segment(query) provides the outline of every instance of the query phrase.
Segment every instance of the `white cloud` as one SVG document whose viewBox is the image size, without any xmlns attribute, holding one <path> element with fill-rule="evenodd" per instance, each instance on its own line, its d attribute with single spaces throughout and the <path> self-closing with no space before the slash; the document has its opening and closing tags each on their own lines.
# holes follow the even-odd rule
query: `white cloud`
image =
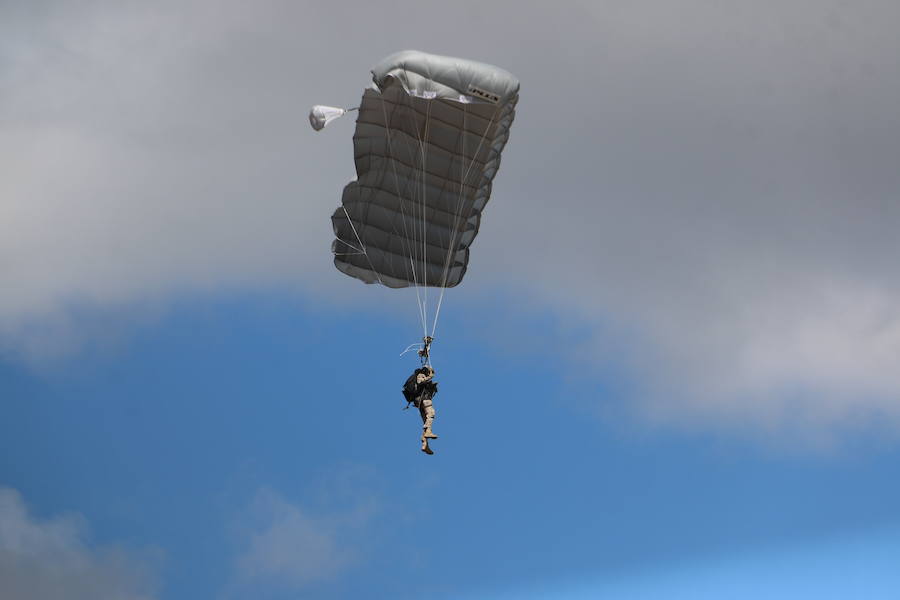
<svg viewBox="0 0 900 600">
<path fill-rule="evenodd" d="M 153 561 L 117 547 L 93 547 L 86 542 L 84 519 L 77 515 L 65 515 L 43 520 L 37 519 L 30 515 L 20 495 L 15 490 L 0 487 L 0 592 L 4 597 L 19 600 L 94 600 L 101 598 L 112 600 L 152 600 L 158 597 L 153 590 Z"/>
<path fill-rule="evenodd" d="M 244 583 L 278 585 L 297 589 L 314 582 L 331 580 L 360 561 L 363 534 L 374 513 L 374 506 L 371 501 L 357 501 L 352 505 L 318 514 L 298 504 L 292 503 L 270 488 L 263 488 L 257 494 L 248 512 L 243 515 L 237 527 L 242 548 L 236 560 L 238 571 Z"/>
</svg>

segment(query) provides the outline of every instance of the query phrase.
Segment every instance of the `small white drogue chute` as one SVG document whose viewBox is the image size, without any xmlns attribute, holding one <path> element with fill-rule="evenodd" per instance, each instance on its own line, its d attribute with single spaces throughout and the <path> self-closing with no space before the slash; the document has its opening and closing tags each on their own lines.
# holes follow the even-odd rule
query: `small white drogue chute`
<svg viewBox="0 0 900 600">
<path fill-rule="evenodd" d="M 320 131 L 332 121 L 342 116 L 351 110 L 335 107 L 320 105 L 314 105 L 309 112 L 309 120 L 312 127 L 315 131 Z"/>
</svg>

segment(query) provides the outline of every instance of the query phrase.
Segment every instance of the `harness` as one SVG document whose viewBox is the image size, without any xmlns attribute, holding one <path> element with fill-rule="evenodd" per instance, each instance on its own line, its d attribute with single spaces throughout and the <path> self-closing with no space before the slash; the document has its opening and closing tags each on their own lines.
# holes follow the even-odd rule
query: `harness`
<svg viewBox="0 0 900 600">
<path fill-rule="evenodd" d="M 426 368 L 430 369 L 433 375 L 433 369 L 430 365 L 430 346 L 434 340 L 432 336 L 425 335 L 423 339 L 421 346 L 417 351 L 421 363 L 421 367 L 415 370 L 413 374 L 408 378 L 404 384 L 402 391 L 407 403 L 403 410 L 408 410 L 411 404 L 418 406 L 418 402 L 424 391 L 424 386 L 430 384 L 434 387 L 430 395 L 431 399 L 437 392 L 437 386 L 430 380 L 423 382 L 421 389 L 416 380 L 417 375 L 424 372 Z M 417 344 L 412 344 L 400 356 L 413 349 Z"/>
<path fill-rule="evenodd" d="M 419 383 L 417 380 L 418 376 L 427 372 L 426 370 L 431 368 L 423 366 L 417 369 L 408 377 L 403 386 L 402 391 L 407 403 L 403 410 L 408 410 L 411 404 L 419 408 L 421 403 L 434 397 L 438 391 L 437 383 L 432 379 L 428 379 Z M 432 376 L 434 374 L 432 369 Z"/>
</svg>

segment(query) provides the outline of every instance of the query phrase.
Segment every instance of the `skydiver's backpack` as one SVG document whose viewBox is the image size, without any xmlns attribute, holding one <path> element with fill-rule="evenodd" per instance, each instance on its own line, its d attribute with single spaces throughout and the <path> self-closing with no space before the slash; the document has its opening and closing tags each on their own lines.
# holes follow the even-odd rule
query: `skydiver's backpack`
<svg viewBox="0 0 900 600">
<path fill-rule="evenodd" d="M 416 402 L 415 401 L 418 389 L 416 378 L 419 373 L 418 368 L 405 382 L 402 389 L 402 393 L 408 404 Z"/>
</svg>

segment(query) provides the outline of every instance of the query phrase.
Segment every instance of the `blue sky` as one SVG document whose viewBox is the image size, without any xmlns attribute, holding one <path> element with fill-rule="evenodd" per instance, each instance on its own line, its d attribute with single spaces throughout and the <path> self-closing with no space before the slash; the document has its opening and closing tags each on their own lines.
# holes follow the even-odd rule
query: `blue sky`
<svg viewBox="0 0 900 600">
<path fill-rule="evenodd" d="M 162 1 L 147 6 L 94 0 L 82 4 L 7 2 L 0 6 L 0 389 L 0 594 L 21 600 L 256 598 L 736 598 L 894 598 L 900 591 L 893 564 L 900 545 L 900 485 L 892 474 L 900 456 L 900 280 L 898 276 L 900 48 L 897 3 L 795 0 L 752 3 L 571 1 L 551 5 L 461 0 L 452 8 L 416 1 L 330 5 L 269 0 Z M 305 119 L 311 104 L 355 106 L 375 61 L 405 47 L 487 61 L 509 70 L 522 81 L 521 101 L 464 283 L 446 295 L 433 351 L 440 386 L 434 457 L 418 452 L 419 417 L 404 407 L 399 388 L 417 361 L 401 350 L 419 339 L 414 293 L 359 284 L 333 269 L 329 218 L 353 173 L 351 117 L 314 134 Z"/>
</svg>

